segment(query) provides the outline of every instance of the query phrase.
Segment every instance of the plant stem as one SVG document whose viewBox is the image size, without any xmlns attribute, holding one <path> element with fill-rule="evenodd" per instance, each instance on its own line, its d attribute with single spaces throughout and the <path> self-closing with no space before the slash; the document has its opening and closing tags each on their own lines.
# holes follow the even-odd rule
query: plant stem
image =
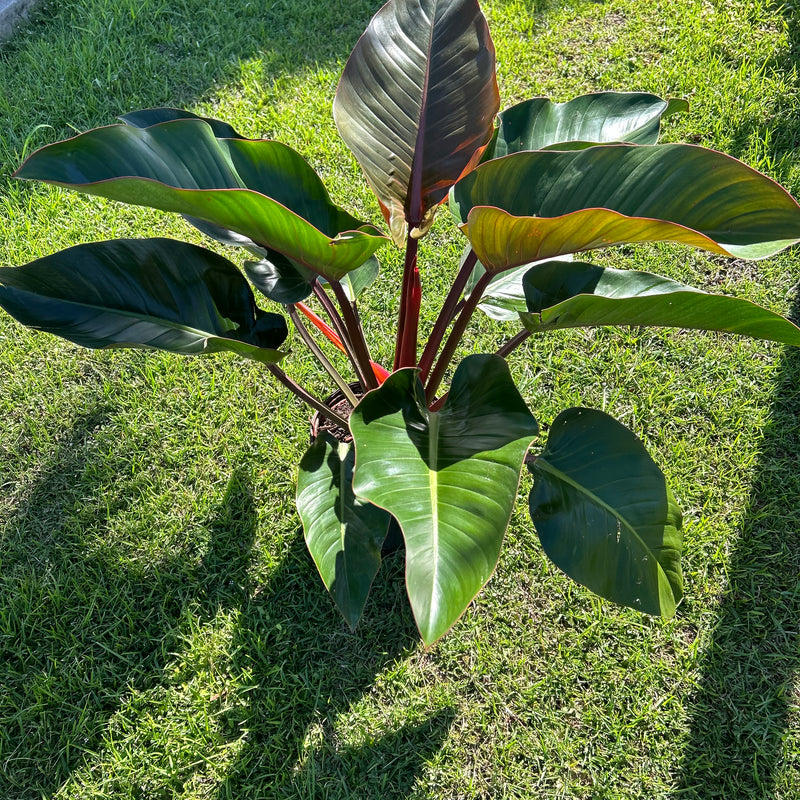
<svg viewBox="0 0 800 800">
<path fill-rule="evenodd" d="M 348 352 L 352 351 L 352 359 L 360 378 L 364 391 L 376 388 L 379 384 L 372 370 L 370 352 L 352 302 L 351 303 L 339 281 L 329 281 L 340 307 L 348 334 Z"/>
<path fill-rule="evenodd" d="M 426 389 L 426 397 L 428 404 L 434 399 L 445 372 L 450 363 L 465 330 L 481 298 L 484 291 L 493 277 L 490 273 L 484 273 L 478 281 L 455 322 L 430 377 Z"/>
<path fill-rule="evenodd" d="M 477 261 L 477 255 L 471 250 L 461 267 L 451 288 L 445 300 L 432 330 L 419 362 L 420 378 L 424 383 L 428 375 L 444 335 L 456 312 L 464 289 Z"/>
<path fill-rule="evenodd" d="M 333 324 L 359 381 L 364 389 L 368 388 L 368 384 L 372 379 L 372 372 L 371 368 L 364 370 L 357 356 L 351 340 L 350 332 L 338 310 L 320 284 L 316 280 L 313 285 L 314 293 Z M 337 297 L 344 313 L 344 307 L 350 303 L 338 282 L 334 287 L 334 282 L 328 281 Z M 336 285 L 342 294 L 344 301 L 338 295 Z"/>
<path fill-rule="evenodd" d="M 527 330 L 523 330 L 518 333 L 501 346 L 496 352 L 496 355 L 504 358 L 530 337 L 531 332 Z"/>
<path fill-rule="evenodd" d="M 349 427 L 347 421 L 314 397 L 302 387 L 286 375 L 286 373 L 276 365 L 270 364 L 266 367 L 276 378 L 282 384 L 298 397 L 324 416 L 324 417 L 344 430 L 349 432 Z"/>
<path fill-rule="evenodd" d="M 419 240 L 411 237 L 409 232 L 406 249 L 400 307 L 399 312 L 394 364 L 394 370 L 406 367 L 412 367 L 416 365 L 416 358 L 419 318 L 421 301 L 421 286 L 417 260 Z"/>
<path fill-rule="evenodd" d="M 306 345 L 322 366 L 326 370 L 337 386 L 353 407 L 357 404 L 356 397 L 345 380 L 325 355 L 301 320 L 294 305 L 287 305 L 286 308 L 293 323 L 298 333 Z"/>
</svg>

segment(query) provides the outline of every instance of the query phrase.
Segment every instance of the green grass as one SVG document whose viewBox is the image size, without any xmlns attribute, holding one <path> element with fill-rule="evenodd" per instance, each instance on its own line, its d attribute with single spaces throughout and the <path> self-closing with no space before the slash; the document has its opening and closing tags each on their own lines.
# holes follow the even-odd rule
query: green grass
<svg viewBox="0 0 800 800">
<path fill-rule="evenodd" d="M 685 514 L 686 600 L 670 623 L 645 618 L 595 598 L 546 562 L 520 502 L 495 576 L 450 634 L 428 653 L 421 648 L 404 594 L 400 558 L 387 559 L 357 633 L 350 634 L 325 593 L 303 546 L 293 502 L 296 463 L 308 443 L 308 413 L 254 365 L 227 356 L 188 359 L 135 351 L 85 351 L 0 318 L 0 798 L 231 798 L 636 798 L 800 798 L 800 424 L 800 356 L 779 347 L 713 334 L 636 330 L 565 331 L 533 342 L 511 359 L 515 375 L 536 416 L 547 424 L 564 407 L 581 404 L 605 409 L 634 429 L 663 467 Z M 353 160 L 337 137 L 330 113 L 332 95 L 346 56 L 379 3 L 365 0 L 61 0 L 44 3 L 28 27 L 0 50 L 0 264 L 20 264 L 81 241 L 156 234 L 200 242 L 200 236 L 178 219 L 9 179 L 25 152 L 136 108 L 173 104 L 226 119 L 246 135 L 276 137 L 300 150 L 322 174 L 336 200 L 377 223 L 380 217 Z M 691 110 L 666 125 L 665 139 L 697 142 L 730 152 L 800 192 L 800 33 L 795 10 L 751 0 L 551 2 L 485 0 L 497 48 L 503 105 L 542 93 L 560 100 L 594 89 L 644 90 L 691 99 Z M 594 257 L 603 263 L 648 269 L 712 290 L 742 296 L 797 317 L 798 256 L 790 253 L 761 263 L 731 262 L 669 246 L 618 249 Z M 388 361 L 399 256 L 386 250 L 383 281 L 365 297 L 364 316 L 380 360 Z M 444 292 L 460 248 L 442 213 L 422 252 L 426 297 Z M 506 333 L 480 318 L 468 333 L 465 350 L 490 351 Z M 289 370 L 321 394 L 329 390 L 299 351 Z"/>
</svg>

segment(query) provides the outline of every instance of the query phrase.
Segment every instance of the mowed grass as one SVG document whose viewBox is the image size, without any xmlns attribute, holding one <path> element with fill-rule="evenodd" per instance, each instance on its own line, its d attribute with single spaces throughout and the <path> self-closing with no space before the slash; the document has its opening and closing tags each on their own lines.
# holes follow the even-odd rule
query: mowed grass
<svg viewBox="0 0 800 800">
<path fill-rule="evenodd" d="M 635 430 L 664 470 L 685 513 L 685 601 L 669 623 L 647 618 L 595 598 L 546 562 L 526 514 L 526 476 L 496 574 L 451 633 L 428 652 L 421 647 L 404 594 L 401 558 L 387 558 L 359 629 L 352 635 L 331 604 L 304 549 L 293 502 L 296 464 L 308 443 L 308 412 L 255 365 L 224 356 L 194 360 L 141 351 L 85 351 L 0 316 L 0 798 L 201 798 L 255 800 L 278 798 L 800 798 L 800 425 L 800 356 L 782 347 L 714 334 L 642 330 L 569 331 L 534 340 L 512 358 L 513 372 L 533 411 L 546 426 L 562 408 L 581 404 L 607 410 Z M 82 241 L 159 234 L 201 243 L 201 235 L 176 218 L 10 179 L 26 151 L 140 108 L 172 104 L 228 120 L 245 135 L 275 137 L 297 148 L 319 171 L 337 201 L 376 223 L 380 216 L 354 161 L 336 135 L 329 108 L 343 61 L 380 2 L 289 0 L 63 0 L 47 2 L 12 42 L 0 45 L 0 265 L 20 264 Z M 643 90 L 690 99 L 691 111 L 668 122 L 663 137 L 729 151 L 800 193 L 800 35 L 796 10 L 751 0 L 535 3 L 531 0 L 486 0 L 504 105 L 543 93 L 558 100 L 598 89 Z M 790 253 L 762 262 L 729 261 L 670 246 L 620 248 L 593 256 L 602 263 L 649 270 L 798 316 L 799 256 Z M 390 360 L 400 254 L 385 250 L 383 279 L 365 296 L 361 310 L 380 361 Z M 427 325 L 455 269 L 461 246 L 444 211 L 422 249 Z M 511 332 L 480 318 L 468 332 L 463 351 L 491 352 Z M 286 369 L 321 395 L 330 390 L 298 346 Z"/>
</svg>

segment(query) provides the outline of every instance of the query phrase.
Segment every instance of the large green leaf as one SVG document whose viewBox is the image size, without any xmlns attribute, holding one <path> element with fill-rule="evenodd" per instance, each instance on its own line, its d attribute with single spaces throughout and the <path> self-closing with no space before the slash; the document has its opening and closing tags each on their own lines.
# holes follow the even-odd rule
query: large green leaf
<svg viewBox="0 0 800 800">
<path fill-rule="evenodd" d="M 288 335 L 285 319 L 258 309 L 246 280 L 232 263 L 212 252 L 190 244 L 167 239 L 117 240 L 80 245 L 17 267 L 0 268 L 0 306 L 25 325 L 55 334 L 89 348 L 126 347 L 151 347 L 184 354 L 197 354 L 228 350 L 264 363 L 276 363 L 286 354 L 276 350 Z"/>
<path fill-rule="evenodd" d="M 559 415 L 551 427 L 547 446 L 531 467 L 535 482 L 529 500 L 531 516 L 546 553 L 561 570 L 602 597 L 653 615 L 672 616 L 683 594 L 680 562 L 682 517 L 661 473 L 636 435 L 605 413 L 590 409 L 572 408 Z"/>
<path fill-rule="evenodd" d="M 385 511 L 355 497 L 352 488 L 354 453 L 352 444 L 338 442 L 324 432 L 306 452 L 300 463 L 296 502 L 303 525 L 307 546 L 326 587 L 351 628 L 355 628 L 362 614 L 372 582 L 379 569 L 381 561 L 381 547 L 386 537 L 391 518 Z"/>
<path fill-rule="evenodd" d="M 497 271 L 546 258 L 628 242 L 669 240 L 688 244 L 722 254 L 746 258 L 766 257 L 800 240 L 800 206 L 778 184 L 727 155 L 689 145 L 602 145 L 575 152 L 523 152 L 486 162 L 456 184 L 450 197 L 453 213 L 467 225 L 462 226 L 481 262 L 490 271 Z"/>
<path fill-rule="evenodd" d="M 378 199 L 396 242 L 404 246 L 406 223 L 424 233 L 437 206 L 445 198 L 451 185 L 478 159 L 492 135 L 494 117 L 500 105 L 495 73 L 495 54 L 488 27 L 476 0 L 390 0 L 374 17 L 349 58 L 337 90 L 333 110 L 338 130 L 362 167 Z"/>
<path fill-rule="evenodd" d="M 355 493 L 388 511 L 399 521 L 406 543 L 406 583 L 414 615 L 424 642 L 429 645 L 441 637 L 456 621 L 489 578 L 495 566 L 515 498 L 523 457 L 538 428 L 513 383 L 504 361 L 494 355 L 475 355 L 465 358 L 456 371 L 447 400 L 439 413 L 427 409 L 424 390 L 415 370 L 405 369 L 392 374 L 380 388 L 368 394 L 353 411 L 350 423 L 356 446 Z"/>
<path fill-rule="evenodd" d="M 523 279 L 527 310 L 519 314 L 526 328 L 533 332 L 561 328 L 611 325 L 675 327 L 730 332 L 800 346 L 800 329 L 785 318 L 743 299 L 721 295 L 713 295 L 656 275 L 640 271 L 611 269 L 580 262 L 548 262 L 528 269 Z"/>
<path fill-rule="evenodd" d="M 659 138 L 661 119 L 689 107 L 683 99 L 666 101 L 652 94 L 604 92 L 583 95 L 564 103 L 555 103 L 546 98 L 534 98 L 507 109 L 498 115 L 499 126 L 492 144 L 492 158 L 498 158 L 515 152 L 547 149 L 575 149 L 601 143 L 624 142 L 639 144 L 655 144 Z"/>
<path fill-rule="evenodd" d="M 283 254 L 326 277 L 337 279 L 367 260 L 386 239 L 376 227 L 362 223 L 332 203 L 319 177 L 300 155 L 287 146 L 274 141 L 217 138 L 211 125 L 201 119 L 177 119 L 142 128 L 127 124 L 104 127 L 40 149 L 30 156 L 15 174 L 20 178 L 41 180 L 117 200 L 180 213 L 241 234 L 257 244 Z"/>
</svg>

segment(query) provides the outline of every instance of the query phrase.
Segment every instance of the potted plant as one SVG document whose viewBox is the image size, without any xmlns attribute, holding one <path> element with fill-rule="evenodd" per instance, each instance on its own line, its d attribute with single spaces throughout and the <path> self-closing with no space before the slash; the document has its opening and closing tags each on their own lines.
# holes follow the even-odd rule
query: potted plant
<svg viewBox="0 0 800 800">
<path fill-rule="evenodd" d="M 387 227 L 365 223 L 331 202 L 322 180 L 297 152 L 275 141 L 245 139 L 226 123 L 168 107 L 123 115 L 120 122 L 44 147 L 27 158 L 15 175 L 180 214 L 207 235 L 256 256 L 243 270 L 210 250 L 170 239 L 116 240 L 79 245 L 18 267 L 0 268 L 0 305 L 21 322 L 88 347 L 151 347 L 188 355 L 228 351 L 256 361 L 323 417 L 325 424 L 299 464 L 297 503 L 309 550 L 332 597 L 352 628 L 359 621 L 391 523 L 403 531 L 408 595 L 422 640 L 430 646 L 451 627 L 489 578 L 496 565 L 524 466 L 534 474 L 529 504 L 532 523 L 548 556 L 566 573 L 601 596 L 650 614 L 671 616 L 681 598 L 681 515 L 663 476 L 635 434 L 600 410 L 568 408 L 551 423 L 545 443 L 529 453 L 540 427 L 515 385 L 505 359 L 530 336 L 568 327 L 615 325 L 660 326 L 717 330 L 800 345 L 800 330 L 784 318 L 744 300 L 710 294 L 656 275 L 572 260 L 575 253 L 631 242 L 673 241 L 736 258 L 764 258 L 800 240 L 800 207 L 782 187 L 729 156 L 693 145 L 657 144 L 662 119 L 686 105 L 641 93 L 599 93 L 560 104 L 539 97 L 500 112 L 493 43 L 477 0 L 390 0 L 373 18 L 347 62 L 334 100 L 333 117 L 378 200 Z M 378 277 L 377 251 L 393 243 L 406 252 L 398 290 L 394 364 L 376 364 L 360 321 L 358 298 Z M 438 300 L 425 294 L 426 265 L 418 262 L 418 246 L 438 213 L 449 213 L 465 237 L 465 251 L 427 339 L 420 341 L 421 304 Z M 520 331 L 493 353 L 477 353 L 453 363 L 462 336 L 479 307 L 494 318 L 517 320 Z M 317 398 L 289 376 L 288 316 L 296 343 L 308 346 L 340 394 L 337 402 Z M 341 375 L 324 349 L 335 347 L 346 353 L 353 375 Z M 251 285 L 274 304 L 271 312 L 258 307 Z"/>
</svg>

